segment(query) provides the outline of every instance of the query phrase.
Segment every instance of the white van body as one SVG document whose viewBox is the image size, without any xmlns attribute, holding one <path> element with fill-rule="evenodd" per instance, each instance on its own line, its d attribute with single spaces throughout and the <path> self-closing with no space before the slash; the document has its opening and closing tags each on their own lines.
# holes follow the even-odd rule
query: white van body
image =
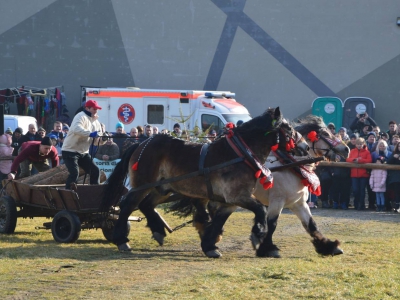
<svg viewBox="0 0 400 300">
<path fill-rule="evenodd" d="M 115 131 L 116 125 L 119 121 L 125 125 L 125 131 L 129 133 L 130 129 L 139 125 L 143 126 L 147 124 L 158 127 L 160 133 L 163 128 L 172 131 L 175 123 L 180 123 L 182 129 L 192 130 L 196 125 L 204 131 L 210 128 L 215 129 L 217 132 L 224 127 L 226 123 L 231 122 L 236 125 L 237 121 L 241 120 L 245 122 L 251 119 L 248 110 L 234 99 L 235 94 L 228 91 L 207 91 L 185 90 L 158 90 L 131 88 L 88 88 L 83 88 L 83 92 L 87 100 L 96 100 L 103 110 L 98 110 L 99 121 L 105 124 L 106 130 L 111 132 Z"/>
<path fill-rule="evenodd" d="M 35 124 L 36 130 L 37 128 L 37 121 L 34 117 L 30 116 L 10 115 L 4 115 L 4 131 L 6 131 L 8 127 L 14 132 L 17 127 L 19 127 L 23 129 L 23 134 L 27 133 L 29 128 L 29 124 Z"/>
</svg>

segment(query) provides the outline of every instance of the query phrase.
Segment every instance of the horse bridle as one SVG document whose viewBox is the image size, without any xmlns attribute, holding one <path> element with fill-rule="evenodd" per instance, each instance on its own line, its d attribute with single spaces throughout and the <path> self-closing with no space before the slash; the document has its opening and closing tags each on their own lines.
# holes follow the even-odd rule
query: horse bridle
<svg viewBox="0 0 400 300">
<path fill-rule="evenodd" d="M 297 143 L 302 139 L 302 135 L 297 131 L 294 130 L 294 129 L 289 123 L 285 122 L 282 124 L 286 124 L 289 126 L 290 132 L 289 132 L 281 127 L 277 133 L 277 144 L 281 143 L 280 142 L 280 140 L 279 133 L 280 133 L 285 137 L 285 141 L 286 145 L 293 145 L 293 148 L 285 150 L 288 152 L 292 151 L 295 146 L 296 148 Z M 292 143 L 290 142 L 293 141 Z"/>
<path fill-rule="evenodd" d="M 320 150 L 325 151 L 324 157 L 328 157 L 328 153 L 331 151 L 338 155 L 342 157 L 344 157 L 335 147 L 339 144 L 343 142 L 337 138 L 334 139 L 336 140 L 333 140 L 329 138 L 324 137 L 320 132 L 326 129 L 322 128 L 321 128 L 317 134 L 317 136 L 316 134 L 317 140 L 312 141 L 312 146 L 311 148 L 315 154 L 317 154 L 315 150 Z M 323 140 L 328 146 L 328 150 L 327 148 L 317 148 L 316 149 L 315 144 L 319 139 Z"/>
</svg>

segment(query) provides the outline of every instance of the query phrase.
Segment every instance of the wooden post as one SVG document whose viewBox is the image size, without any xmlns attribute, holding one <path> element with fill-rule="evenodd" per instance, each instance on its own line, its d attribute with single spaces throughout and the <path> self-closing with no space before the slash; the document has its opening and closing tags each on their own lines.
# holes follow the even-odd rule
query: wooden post
<svg viewBox="0 0 400 300">
<path fill-rule="evenodd" d="M 318 166 L 335 167 L 355 168 L 372 169 L 394 170 L 400 170 L 400 165 L 384 164 L 367 163 L 365 164 L 352 163 L 344 162 L 333 162 L 323 161 L 318 164 Z"/>
</svg>

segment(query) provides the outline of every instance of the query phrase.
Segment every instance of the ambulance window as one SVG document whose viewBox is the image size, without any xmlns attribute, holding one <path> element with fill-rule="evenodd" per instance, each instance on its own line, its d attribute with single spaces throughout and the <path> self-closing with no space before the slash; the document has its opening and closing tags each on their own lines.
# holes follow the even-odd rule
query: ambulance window
<svg viewBox="0 0 400 300">
<path fill-rule="evenodd" d="M 224 125 L 222 121 L 217 116 L 204 114 L 201 117 L 202 130 L 204 131 L 210 128 L 211 131 L 212 129 L 217 131 L 217 133 L 222 129 L 224 128 Z"/>
<path fill-rule="evenodd" d="M 164 106 L 162 105 L 148 105 L 147 114 L 147 122 L 150 124 L 164 124 Z"/>
<path fill-rule="evenodd" d="M 180 98 L 180 103 L 189 103 L 189 98 Z"/>
</svg>

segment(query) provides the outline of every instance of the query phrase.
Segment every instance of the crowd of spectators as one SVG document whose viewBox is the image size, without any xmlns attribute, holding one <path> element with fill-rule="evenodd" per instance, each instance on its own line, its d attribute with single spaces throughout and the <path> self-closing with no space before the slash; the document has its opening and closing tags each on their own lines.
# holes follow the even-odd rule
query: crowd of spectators
<svg viewBox="0 0 400 300">
<path fill-rule="evenodd" d="M 383 168 L 372 169 L 364 168 L 317 167 L 317 174 L 320 180 L 321 186 L 321 193 L 320 197 L 322 208 L 347 209 L 352 206 L 357 210 L 362 210 L 367 209 L 379 211 L 389 211 L 400 212 L 400 170 L 383 170 Z M 394 121 L 388 122 L 388 127 L 386 131 L 381 131 L 381 129 L 373 119 L 367 113 L 363 114 L 358 114 L 348 129 L 342 126 L 337 132 L 334 123 L 329 123 L 327 127 L 350 148 L 350 155 L 345 161 L 342 157 L 342 162 L 361 164 L 371 163 L 400 165 L 400 126 Z M 351 204 L 352 197 L 354 200 Z"/>
</svg>

